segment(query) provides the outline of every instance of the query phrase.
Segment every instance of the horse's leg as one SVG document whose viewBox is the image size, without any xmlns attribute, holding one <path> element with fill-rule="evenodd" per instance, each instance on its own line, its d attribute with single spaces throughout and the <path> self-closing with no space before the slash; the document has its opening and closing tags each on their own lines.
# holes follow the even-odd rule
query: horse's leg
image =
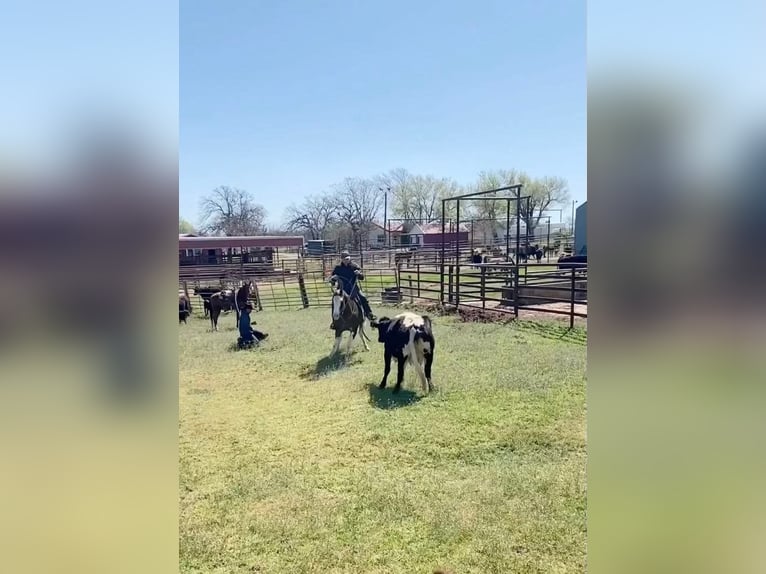
<svg viewBox="0 0 766 574">
<path fill-rule="evenodd" d="M 390 372 L 391 366 L 391 361 L 392 355 L 387 349 L 385 352 L 384 359 L 385 366 L 383 378 L 379 386 L 380 389 L 385 389 L 387 382 L 387 378 Z"/>
<path fill-rule="evenodd" d="M 358 330 L 358 327 L 354 327 L 356 328 L 352 328 L 350 332 L 351 336 L 349 340 L 348 349 L 349 352 L 352 351 L 354 345 Z"/>
<path fill-rule="evenodd" d="M 339 350 L 342 337 L 342 332 L 336 330 L 336 333 L 334 346 L 332 350 L 331 355 L 333 355 L 337 354 Z"/>
</svg>

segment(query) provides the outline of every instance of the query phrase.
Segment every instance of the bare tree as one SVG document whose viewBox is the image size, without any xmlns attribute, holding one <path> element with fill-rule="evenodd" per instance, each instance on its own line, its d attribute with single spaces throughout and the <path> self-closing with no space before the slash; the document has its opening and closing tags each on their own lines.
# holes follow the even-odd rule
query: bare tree
<svg viewBox="0 0 766 574">
<path fill-rule="evenodd" d="M 305 233 L 312 239 L 319 239 L 323 238 L 330 225 L 338 220 L 336 199 L 328 194 L 323 194 L 317 197 L 312 196 L 308 197 L 299 205 L 291 205 L 286 211 L 285 217 L 287 229 L 294 232 Z"/>
<path fill-rule="evenodd" d="M 528 210 L 526 200 L 520 201 L 519 210 L 521 219 L 525 224 L 528 234 L 532 234 L 538 225 L 546 209 L 553 206 L 565 204 L 570 196 L 566 180 L 559 177 L 544 177 L 540 179 L 531 178 L 528 174 L 515 170 L 497 170 L 488 172 L 481 172 L 476 191 L 494 189 L 519 183 L 523 185 L 521 192 L 522 196 L 530 196 Z M 505 217 L 507 206 L 505 201 L 476 202 L 475 213 L 482 218 L 495 219 Z M 497 197 L 515 197 L 513 192 L 506 191 L 497 193 Z M 515 216 L 515 202 L 511 202 L 512 215 Z"/>
<path fill-rule="evenodd" d="M 460 192 L 460 186 L 455 182 L 447 178 L 439 178 L 429 175 L 412 175 L 404 169 L 399 168 L 377 177 L 379 183 L 391 188 L 392 193 L 391 212 L 398 217 L 404 219 L 416 219 L 432 221 L 441 218 L 442 199 L 456 195 Z"/>
<path fill-rule="evenodd" d="M 266 211 L 262 206 L 256 203 L 252 195 L 245 190 L 224 186 L 220 186 L 212 191 L 210 195 L 202 199 L 201 206 L 201 221 L 203 230 L 214 235 L 238 236 L 257 235 L 265 232 L 265 223 Z"/>
<path fill-rule="evenodd" d="M 523 190 L 523 194 L 530 196 L 528 210 L 526 201 L 522 201 L 520 207 L 521 218 L 525 223 L 528 233 L 532 234 L 539 224 L 546 209 L 553 206 L 566 204 L 569 199 L 569 189 L 566 180 L 560 177 L 546 177 L 530 180 Z"/>
<path fill-rule="evenodd" d="M 508 202 L 504 199 L 510 197 L 516 197 L 512 191 L 502 191 L 491 195 L 483 196 L 485 198 L 497 197 L 500 201 L 488 201 L 484 200 L 472 202 L 471 209 L 472 215 L 478 219 L 497 220 L 505 218 L 508 207 Z M 522 183 L 521 179 L 525 176 L 515 170 L 497 170 L 493 171 L 484 171 L 479 174 L 478 180 L 471 191 L 480 192 L 507 186 L 518 183 Z M 515 210 L 513 203 L 510 209 Z"/>
<path fill-rule="evenodd" d="M 390 213 L 398 218 L 409 219 L 414 219 L 417 215 L 417 210 L 414 195 L 414 190 L 412 186 L 413 177 L 405 168 L 397 168 L 379 176 L 376 179 L 380 187 L 387 187 L 391 190 L 390 203 Z"/>
<path fill-rule="evenodd" d="M 383 195 L 379 189 L 378 183 L 370 179 L 354 178 L 346 178 L 343 182 L 334 186 L 334 192 L 333 196 L 339 220 L 351 227 L 354 245 L 361 246 L 361 234 L 369 230 L 378 214 L 383 203 Z"/>
</svg>

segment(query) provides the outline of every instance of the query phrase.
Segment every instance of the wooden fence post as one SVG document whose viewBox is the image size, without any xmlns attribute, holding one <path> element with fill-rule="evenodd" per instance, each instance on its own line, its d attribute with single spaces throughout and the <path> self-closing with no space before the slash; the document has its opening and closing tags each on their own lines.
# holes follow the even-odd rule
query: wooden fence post
<svg viewBox="0 0 766 574">
<path fill-rule="evenodd" d="M 410 300 L 410 304 L 414 304 L 412 285 L 412 279 L 411 275 L 408 275 L 408 287 Z"/>
<path fill-rule="evenodd" d="M 485 309 L 486 307 L 486 267 L 482 266 L 481 268 L 480 287 L 480 296 L 482 303 L 482 308 Z"/>
<path fill-rule="evenodd" d="M 570 329 L 572 329 L 574 325 L 575 288 L 576 286 L 575 279 L 575 269 L 573 264 L 571 271 L 571 284 L 570 307 Z"/>
<path fill-rule="evenodd" d="M 418 263 L 416 267 L 417 275 L 417 295 L 419 299 L 421 295 L 420 289 L 421 279 L 420 267 L 420 263 Z"/>
<path fill-rule="evenodd" d="M 298 275 L 298 280 L 299 288 L 304 309 L 309 307 L 309 301 L 304 279 L 303 275 L 302 273 Z"/>
</svg>

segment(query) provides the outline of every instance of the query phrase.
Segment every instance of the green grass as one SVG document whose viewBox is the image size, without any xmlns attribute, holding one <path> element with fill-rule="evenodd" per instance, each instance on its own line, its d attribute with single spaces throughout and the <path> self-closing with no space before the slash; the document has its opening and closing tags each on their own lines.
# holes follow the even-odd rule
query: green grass
<svg viewBox="0 0 766 574">
<path fill-rule="evenodd" d="M 326 357 L 333 344 L 327 308 L 255 314 L 260 327 L 272 335 L 259 350 L 234 351 L 233 316 L 222 317 L 222 331 L 210 334 L 207 322 L 196 318 L 179 328 L 180 414 L 180 559 L 183 573 L 430 573 L 439 565 L 457 573 L 583 572 L 585 568 L 585 331 L 569 332 L 554 324 L 459 323 L 453 316 L 434 318 L 437 343 L 433 377 L 437 390 L 423 397 L 409 366 L 401 394 L 375 388 L 382 373 L 382 347 L 374 341 L 368 354 L 359 341 L 353 353 L 336 362 Z M 396 312 L 376 307 L 378 314 Z"/>
</svg>

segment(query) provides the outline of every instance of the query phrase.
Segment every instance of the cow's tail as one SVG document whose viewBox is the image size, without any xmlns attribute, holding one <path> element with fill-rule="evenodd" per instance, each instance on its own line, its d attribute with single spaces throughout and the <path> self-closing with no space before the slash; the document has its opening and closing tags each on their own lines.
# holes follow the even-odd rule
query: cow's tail
<svg viewBox="0 0 766 574">
<path fill-rule="evenodd" d="M 433 336 L 432 326 L 431 322 L 430 317 L 426 316 L 422 316 L 423 322 L 424 331 L 418 331 L 415 336 L 415 341 L 418 341 L 422 343 L 429 343 L 429 349 L 426 353 L 433 355 L 435 343 Z"/>
</svg>

